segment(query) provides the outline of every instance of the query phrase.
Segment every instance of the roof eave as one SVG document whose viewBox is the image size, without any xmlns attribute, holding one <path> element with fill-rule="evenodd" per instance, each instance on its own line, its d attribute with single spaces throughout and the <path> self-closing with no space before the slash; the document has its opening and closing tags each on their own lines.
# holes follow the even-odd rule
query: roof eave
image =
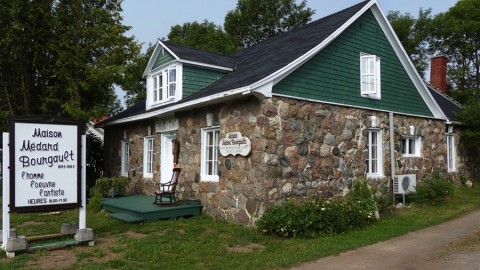
<svg viewBox="0 0 480 270">
<path fill-rule="evenodd" d="M 150 58 L 144 71 L 142 75 L 142 78 L 144 78 L 151 72 L 157 58 L 161 50 L 161 48 L 165 49 L 170 54 L 178 61 L 180 60 L 178 56 L 172 51 L 160 40 L 158 40 L 157 44 Z"/>
<path fill-rule="evenodd" d="M 319 44 L 307 52 L 284 67 L 280 69 L 268 76 L 252 84 L 251 87 L 253 89 L 261 87 L 266 84 L 273 82 L 273 86 L 309 60 L 333 41 L 347 29 L 347 28 L 376 3 L 376 0 L 372 0 L 368 3 L 353 16 L 348 20 L 340 27 L 331 34 Z"/>
<path fill-rule="evenodd" d="M 209 105 L 223 102 L 234 99 L 234 98 L 241 97 L 251 92 L 249 87 L 243 87 L 241 88 L 235 89 L 216 94 L 193 100 L 189 101 L 176 105 L 171 106 L 166 108 L 143 113 L 138 115 L 133 116 L 120 119 L 114 120 L 106 124 L 105 126 L 109 126 L 114 125 L 123 124 L 136 121 L 145 120 L 151 118 L 158 117 L 164 114 L 169 114 L 180 111 L 202 107 Z M 251 93 L 257 96 L 258 96 L 258 93 Z"/>
<path fill-rule="evenodd" d="M 439 118 L 447 120 L 448 118 L 440 107 L 435 100 L 429 91 L 425 83 L 416 70 L 414 65 L 408 56 L 400 41 L 394 31 L 387 18 L 380 8 L 378 2 L 377 4 L 375 0 L 375 5 L 372 6 L 372 11 L 379 24 L 386 36 L 405 70 L 417 89 L 419 93 L 429 109 L 432 113 L 435 118 Z"/>
</svg>

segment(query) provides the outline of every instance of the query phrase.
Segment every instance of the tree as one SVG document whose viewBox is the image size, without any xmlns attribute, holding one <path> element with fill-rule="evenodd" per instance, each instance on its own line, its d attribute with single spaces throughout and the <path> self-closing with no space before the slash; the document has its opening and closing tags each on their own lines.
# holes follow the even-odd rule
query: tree
<svg viewBox="0 0 480 270">
<path fill-rule="evenodd" d="M 53 76 L 52 69 L 52 54 L 44 51 L 45 48 L 49 48 L 51 39 L 49 29 L 53 28 L 51 0 L 27 1 L 16 1 L 0 0 L 0 27 L 1 31 L 0 40 L 0 107 L 3 116 L 12 116 L 33 114 L 37 114 L 38 103 L 32 103 L 45 95 L 48 78 Z M 41 70 L 42 76 L 34 75 Z M 32 88 L 36 88 L 35 92 Z"/>
<path fill-rule="evenodd" d="M 108 113 L 109 111 L 118 109 L 113 87 L 113 83 L 120 83 L 125 76 L 127 64 L 139 54 L 140 46 L 130 37 L 124 36 L 129 27 L 122 25 L 121 8 L 121 0 L 72 0 L 66 1 L 44 0 L 33 1 L 21 0 L 0 0 L 0 26 L 1 30 L 0 47 L 0 109 L 3 116 L 10 116 L 40 114 L 55 116 L 64 116 L 83 120 Z"/>
<path fill-rule="evenodd" d="M 125 66 L 126 71 L 125 75 L 120 84 L 121 88 L 126 92 L 125 99 L 126 107 L 130 107 L 142 100 L 146 99 L 146 85 L 145 81 L 142 77 L 145 67 L 146 67 L 156 45 L 149 44 L 149 46 L 145 53 L 140 54 L 132 61 Z"/>
<path fill-rule="evenodd" d="M 233 40 L 224 32 L 222 28 L 207 20 L 204 20 L 202 24 L 195 21 L 190 23 L 184 23 L 182 26 L 178 25 L 172 26 L 170 32 L 168 35 L 168 40 L 174 43 L 198 49 L 217 53 L 226 54 L 232 53 L 238 49 L 233 42 Z"/>
<path fill-rule="evenodd" d="M 456 116 L 458 121 L 462 123 L 461 131 L 461 135 L 459 143 L 460 147 L 459 150 L 464 158 L 463 163 L 470 169 L 471 177 L 476 177 L 480 176 L 480 167 L 478 166 L 480 154 L 480 99 L 477 95 L 477 97 L 470 98 L 468 102 L 460 112 L 458 112 Z"/>
<path fill-rule="evenodd" d="M 476 0 L 460 0 L 451 8 L 447 12 L 438 14 L 434 19 L 429 30 L 431 36 L 429 40 L 431 54 L 444 54 L 448 56 L 449 66 L 447 75 L 448 79 L 448 87 L 451 89 L 450 94 L 461 103 L 466 104 L 470 99 L 475 98 L 479 95 L 480 85 L 480 37 L 479 33 L 480 25 L 480 1 Z"/>
<path fill-rule="evenodd" d="M 225 18 L 224 26 L 226 33 L 232 36 L 239 47 L 248 47 L 261 41 L 291 30 L 307 23 L 311 21 L 311 17 L 315 11 L 307 7 L 306 0 L 302 0 L 298 5 L 295 0 L 238 0 L 235 10 L 229 11 Z"/>
<path fill-rule="evenodd" d="M 88 150 L 86 154 L 86 179 L 87 191 L 89 191 L 91 187 L 95 186 L 96 179 L 101 178 L 103 175 L 104 170 L 103 161 L 103 142 L 101 138 L 92 133 L 86 133 L 86 142 Z"/>
<path fill-rule="evenodd" d="M 427 37 L 428 39 L 428 32 L 427 30 L 431 23 L 432 19 L 431 12 L 431 8 L 426 10 L 420 9 L 418 14 L 418 18 L 414 18 L 410 13 L 402 14 L 398 11 L 391 11 L 386 15 L 406 52 L 410 57 L 418 72 L 425 78 L 425 70 L 427 69 L 429 61 Z"/>
</svg>

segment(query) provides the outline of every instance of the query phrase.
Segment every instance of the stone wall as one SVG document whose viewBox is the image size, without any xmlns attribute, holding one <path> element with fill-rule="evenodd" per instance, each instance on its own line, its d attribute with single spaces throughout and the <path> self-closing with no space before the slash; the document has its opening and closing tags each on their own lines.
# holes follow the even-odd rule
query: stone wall
<svg viewBox="0 0 480 270">
<path fill-rule="evenodd" d="M 128 177 L 132 180 L 127 188 L 127 192 L 133 194 L 144 194 L 151 195 L 154 191 L 154 183 L 159 183 L 160 171 L 160 139 L 159 134 L 154 133 L 154 121 L 141 121 L 125 126 L 120 125 L 109 127 L 105 129 L 105 139 L 104 150 L 105 170 L 106 176 L 117 176 L 121 174 L 121 141 L 126 139 L 129 143 L 129 168 Z M 144 144 L 144 139 L 148 134 L 150 128 L 150 135 L 154 135 L 154 157 L 153 178 L 143 178 Z"/>
<path fill-rule="evenodd" d="M 292 197 L 322 196 L 327 197 L 347 192 L 355 178 L 364 176 L 367 168 L 366 161 L 368 157 L 367 142 L 371 116 L 377 116 L 377 126 L 382 132 L 383 143 L 382 147 L 384 177 L 368 180 L 378 195 L 388 192 L 390 176 L 390 142 L 389 117 L 388 113 L 331 105 L 278 97 L 268 98 L 262 101 L 251 97 L 247 99 L 175 114 L 179 121 L 179 128 L 177 137 L 180 141 L 179 165 L 182 169 L 178 190 L 180 198 L 197 198 L 201 200 L 205 212 L 215 217 L 253 226 L 257 217 L 262 214 L 267 205 L 281 202 Z M 394 115 L 395 174 L 415 173 L 419 180 L 436 172 L 447 172 L 445 126 L 443 121 L 399 115 Z M 236 156 L 219 157 L 220 180 L 216 182 L 205 182 L 200 180 L 200 150 L 201 129 L 207 127 L 206 114 L 213 114 L 213 125 L 220 125 L 220 138 L 224 138 L 227 132 L 240 132 L 251 140 L 252 150 L 248 157 Z M 152 194 L 151 181 L 142 179 L 143 149 L 143 138 L 147 131 L 146 125 L 153 125 L 152 121 L 125 127 L 107 127 L 106 141 L 121 139 L 124 129 L 131 143 L 130 176 L 134 181 L 131 191 Z M 422 137 L 422 157 L 412 158 L 405 158 L 401 156 L 402 135 L 408 135 L 409 126 L 415 126 L 415 135 Z M 119 142 L 106 155 L 109 164 L 115 164 L 108 169 L 111 174 L 119 173 L 120 163 Z M 155 138 L 155 177 L 159 170 L 159 134 Z"/>
</svg>

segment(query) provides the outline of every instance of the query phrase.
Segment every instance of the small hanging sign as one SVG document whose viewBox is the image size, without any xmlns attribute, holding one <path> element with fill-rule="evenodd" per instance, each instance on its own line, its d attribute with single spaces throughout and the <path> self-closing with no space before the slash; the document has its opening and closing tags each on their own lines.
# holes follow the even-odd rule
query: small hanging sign
<svg viewBox="0 0 480 270">
<path fill-rule="evenodd" d="M 231 155 L 235 156 L 238 155 L 246 156 L 250 153 L 251 149 L 251 143 L 248 137 L 244 137 L 240 132 L 231 132 L 226 134 L 226 137 L 220 140 L 219 147 L 220 152 L 222 156 L 226 156 Z"/>
</svg>

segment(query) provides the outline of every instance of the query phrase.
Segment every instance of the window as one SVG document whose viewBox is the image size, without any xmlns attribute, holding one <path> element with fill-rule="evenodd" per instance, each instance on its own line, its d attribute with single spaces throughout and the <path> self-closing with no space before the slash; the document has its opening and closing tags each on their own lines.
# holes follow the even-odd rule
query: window
<svg viewBox="0 0 480 270">
<path fill-rule="evenodd" d="M 167 81 L 168 85 L 167 98 L 173 98 L 175 97 L 176 89 L 176 69 L 174 68 L 172 68 L 168 70 L 168 74 Z"/>
<path fill-rule="evenodd" d="M 161 74 L 153 77 L 153 101 L 154 103 L 158 102 L 162 100 L 163 82 L 163 77 Z"/>
<path fill-rule="evenodd" d="M 421 138 L 419 137 L 406 137 L 402 138 L 402 155 L 405 157 L 420 157 L 421 155 Z"/>
<path fill-rule="evenodd" d="M 361 91 L 361 95 L 365 97 L 379 99 L 381 98 L 380 76 L 380 58 L 374 55 L 361 54 L 360 59 L 360 73 Z"/>
<path fill-rule="evenodd" d="M 170 102 L 174 102 L 181 98 L 181 81 L 179 77 L 182 71 L 182 67 L 180 64 L 171 65 L 161 70 L 156 71 L 154 74 L 147 78 L 147 110 L 154 106 L 159 105 Z"/>
<path fill-rule="evenodd" d="M 382 155 L 382 139 L 381 130 L 369 130 L 368 135 L 368 160 L 367 177 L 378 177 L 383 176 Z"/>
<path fill-rule="evenodd" d="M 218 126 L 214 128 L 208 128 L 202 129 L 201 140 L 202 140 L 201 145 L 201 180 L 208 181 L 217 181 L 219 180 L 217 164 L 218 162 L 219 150 L 218 146 L 219 138 L 219 131 Z"/>
<path fill-rule="evenodd" d="M 454 137 L 453 131 L 453 127 L 449 126 L 448 129 L 448 133 L 446 134 L 447 146 L 447 160 L 448 172 L 455 172 L 456 170 L 456 153 Z"/>
<path fill-rule="evenodd" d="M 153 155 L 154 151 L 153 146 L 154 138 L 152 137 L 145 137 L 144 142 L 144 177 L 147 178 L 153 178 Z"/>
<path fill-rule="evenodd" d="M 123 176 L 127 176 L 128 178 L 129 162 L 129 147 L 128 140 L 122 140 L 121 145 L 121 175 Z"/>
</svg>

